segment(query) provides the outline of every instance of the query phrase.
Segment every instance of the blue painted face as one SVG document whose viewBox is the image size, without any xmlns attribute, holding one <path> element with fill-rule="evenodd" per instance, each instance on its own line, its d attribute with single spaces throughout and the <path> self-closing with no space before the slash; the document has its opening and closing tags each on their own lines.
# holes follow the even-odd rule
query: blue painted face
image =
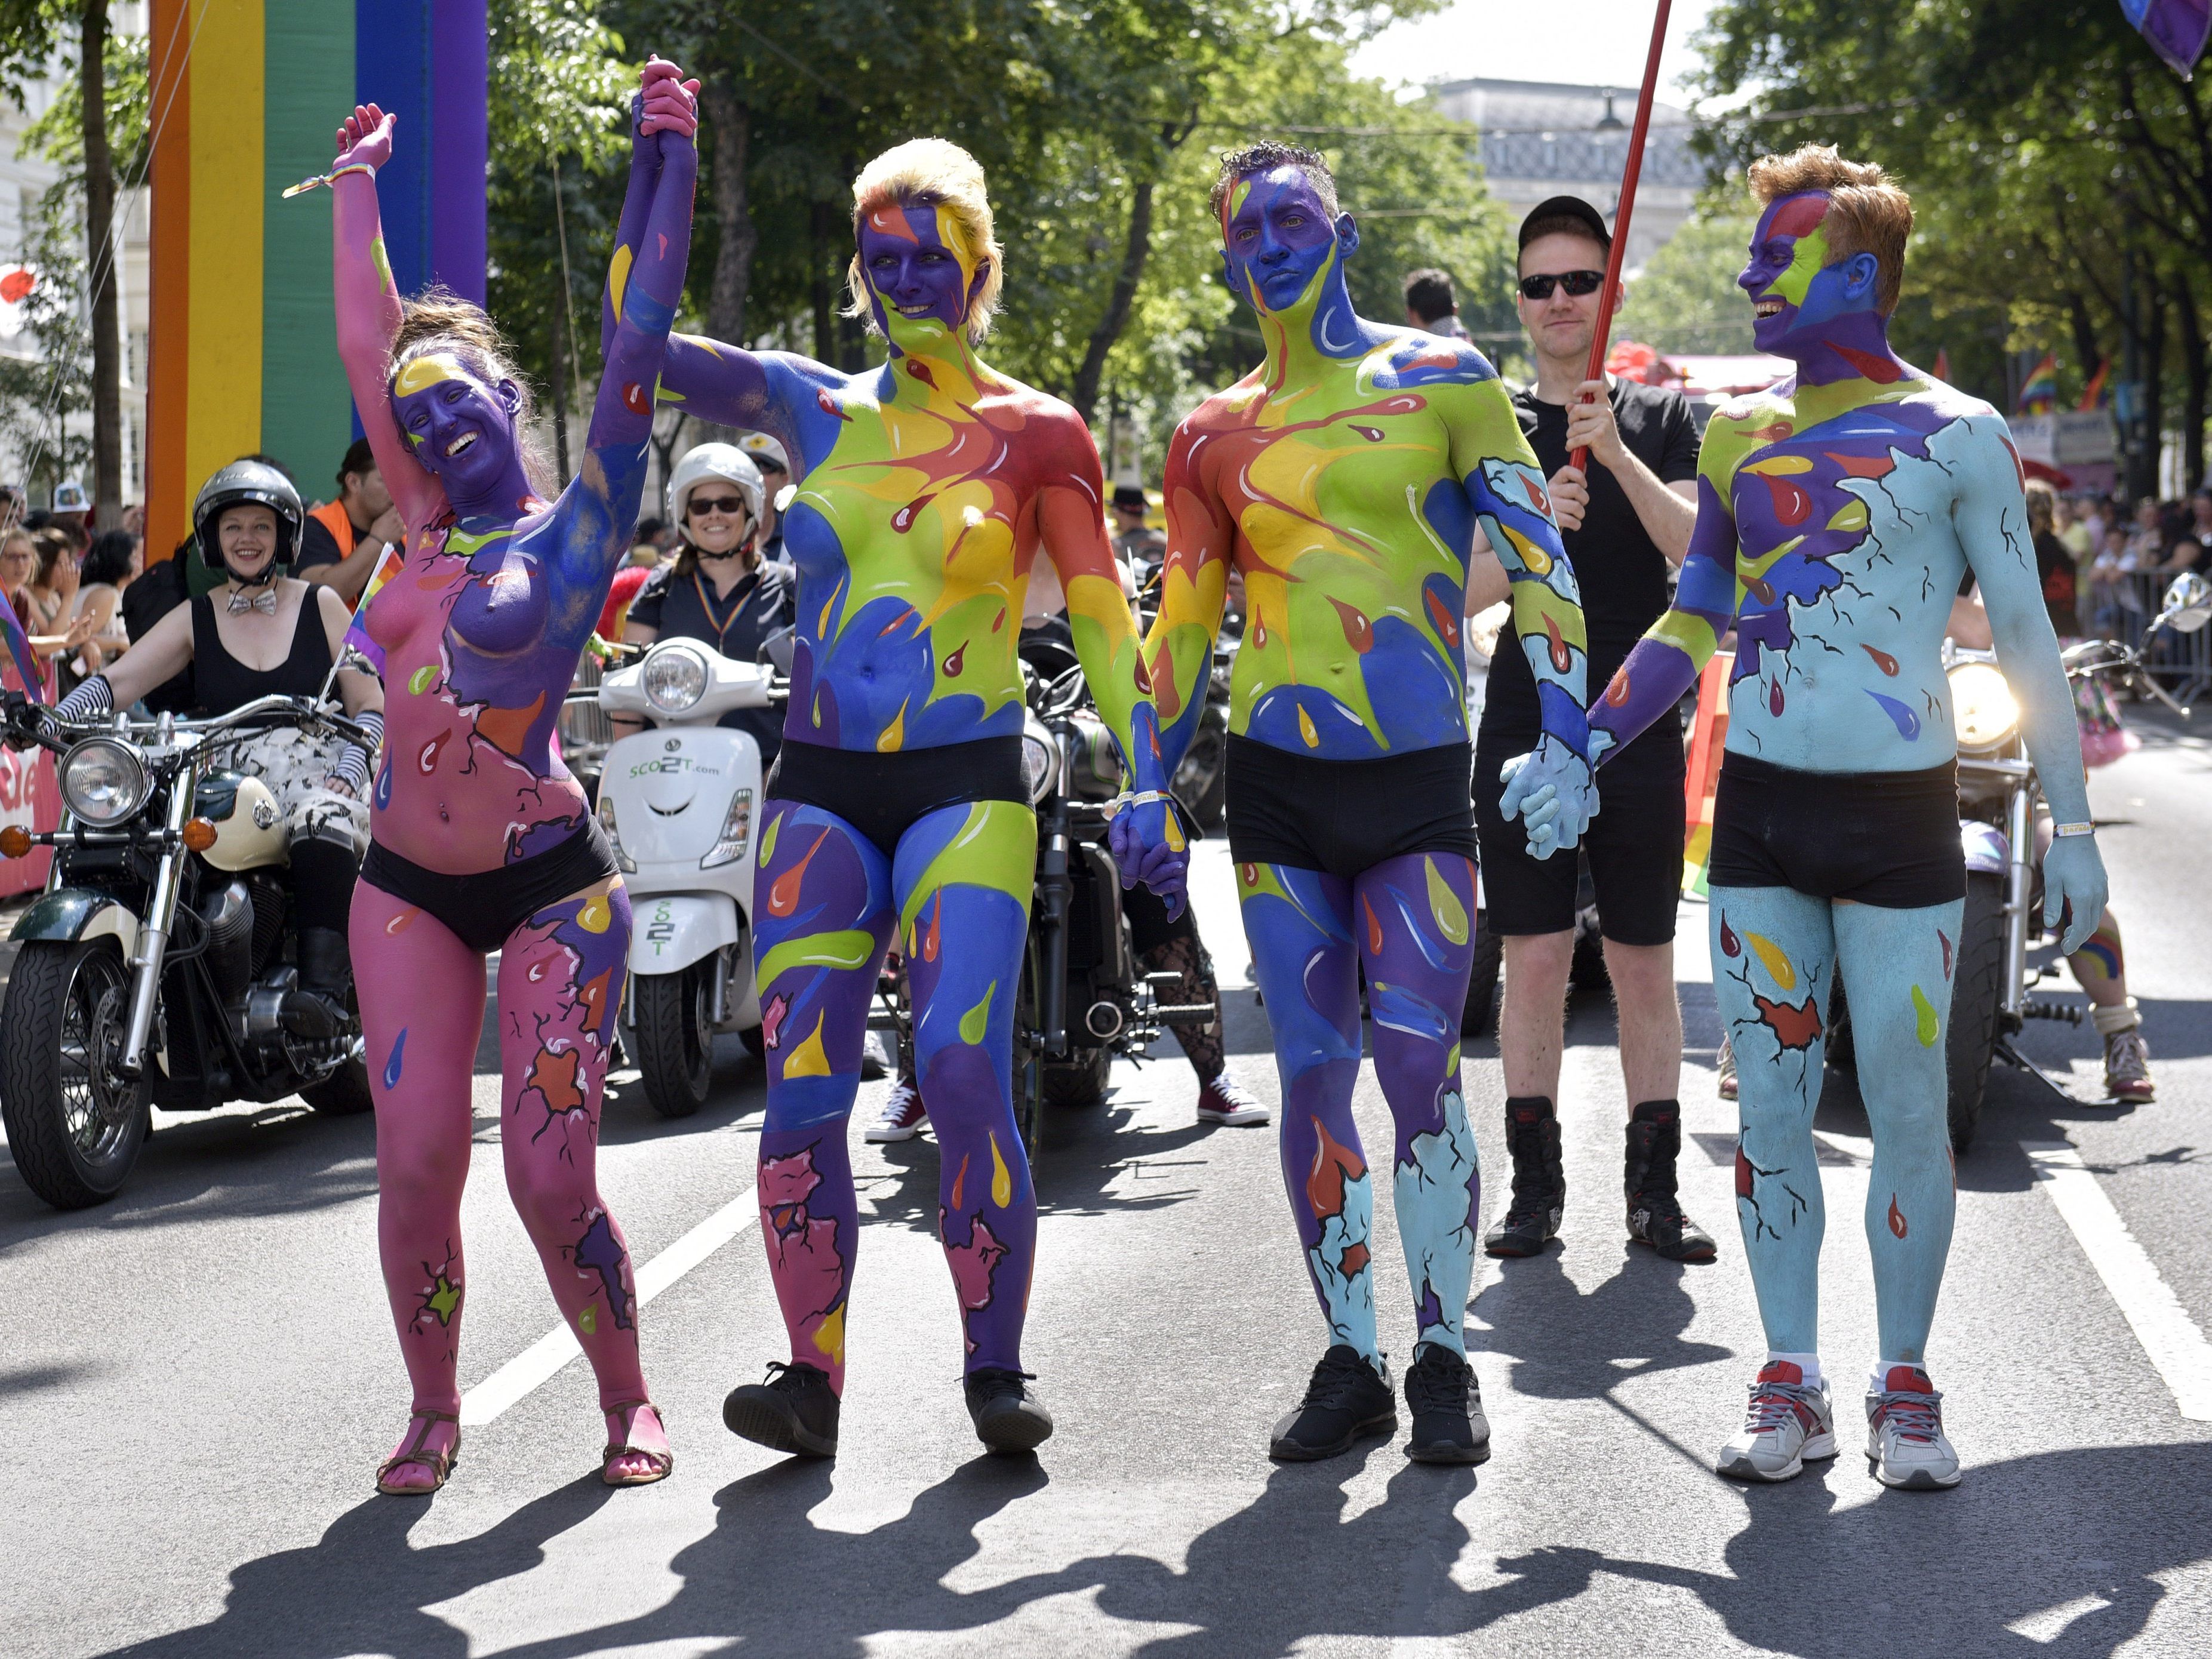
<svg viewBox="0 0 2212 1659">
<path fill-rule="evenodd" d="M 978 253 L 970 247 L 955 216 L 938 205 L 890 204 L 871 213 L 860 223 L 858 237 L 859 255 L 872 291 L 878 326 L 894 343 L 919 328 L 957 331 L 964 324 L 970 305 L 988 275 Z"/>
<path fill-rule="evenodd" d="M 1797 359 L 1827 340 L 1838 319 L 1875 311 L 1878 263 L 1871 253 L 1860 253 L 1836 264 L 1822 225 L 1832 200 L 1827 192 L 1815 191 L 1784 197 L 1769 204 L 1753 232 L 1747 262 L 1737 282 L 1755 306 L 1754 343 L 1760 350 Z"/>
<path fill-rule="evenodd" d="M 400 428 L 422 465 L 441 482 L 449 500 L 457 504 L 478 500 L 499 487 L 516 465 L 515 418 L 520 394 L 510 380 L 490 385 L 453 353 L 431 353 L 410 360 L 392 379 L 391 400 Z"/>
<path fill-rule="evenodd" d="M 1263 311 L 1281 312 L 1307 298 L 1340 251 L 1347 255 L 1357 247 L 1357 237 L 1346 216 L 1333 222 L 1316 187 L 1300 167 L 1287 162 L 1237 180 L 1222 205 L 1223 256 L 1230 287 Z"/>
</svg>

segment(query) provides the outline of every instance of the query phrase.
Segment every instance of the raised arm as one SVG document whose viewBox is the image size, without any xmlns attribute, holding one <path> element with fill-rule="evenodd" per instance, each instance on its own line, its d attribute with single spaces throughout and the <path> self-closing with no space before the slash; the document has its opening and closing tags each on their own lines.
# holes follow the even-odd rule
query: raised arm
<svg viewBox="0 0 2212 1659">
<path fill-rule="evenodd" d="M 392 344 L 401 322 L 401 307 L 382 239 L 374 173 L 392 155 L 397 118 L 369 105 L 359 106 L 337 131 L 338 155 L 332 168 L 333 289 L 338 353 L 354 401 L 380 473 L 407 526 L 417 530 L 434 518 L 444 500 L 440 484 L 414 458 L 391 410 L 388 386 Z"/>
<path fill-rule="evenodd" d="M 1574 575 L 1553 518 L 1546 484 L 1502 382 L 1492 376 L 1463 387 L 1452 401 L 1453 468 L 1462 477 L 1485 537 L 1508 578 L 1513 626 L 1537 684 L 1542 737 L 1533 754 L 1507 763 L 1512 777 L 1502 808 L 1512 817 L 1526 807 L 1531 850 L 1538 858 L 1575 845 L 1597 805 L 1587 754 L 1585 626 Z"/>
<path fill-rule="evenodd" d="M 2002 416 L 1990 413 L 1963 419 L 1966 438 L 1955 465 L 1960 489 L 1953 507 L 1955 529 L 1977 580 L 2000 665 L 2021 708 L 2021 731 L 2057 826 L 2086 826 L 2092 822 L 2074 704 L 2041 591 L 2020 475 Z M 2086 833 L 2056 836 L 2044 860 L 2045 925 L 2056 927 L 2063 910 L 2070 908 L 2061 951 L 2069 955 L 2084 945 L 2098 926 L 2108 896 L 2108 879 L 2093 836 Z"/>
<path fill-rule="evenodd" d="M 1169 452 L 1164 483 L 1168 525 L 1168 549 L 1162 572 L 1160 609 L 1144 647 L 1149 678 L 1162 724 L 1163 765 L 1171 778 L 1201 720 L 1212 665 L 1212 648 L 1219 628 L 1233 560 L 1235 523 L 1206 477 L 1202 465 L 1210 437 L 1187 421 L 1176 428 Z"/>
</svg>

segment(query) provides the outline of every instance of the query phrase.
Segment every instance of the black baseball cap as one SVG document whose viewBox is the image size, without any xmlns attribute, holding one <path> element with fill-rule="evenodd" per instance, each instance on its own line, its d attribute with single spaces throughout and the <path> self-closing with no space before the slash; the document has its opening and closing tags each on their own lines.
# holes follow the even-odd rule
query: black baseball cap
<svg viewBox="0 0 2212 1659">
<path fill-rule="evenodd" d="M 1601 213 L 1584 198 L 1571 195 L 1560 195 L 1547 199 L 1530 210 L 1521 224 L 1517 247 L 1524 250 L 1532 239 L 1531 228 L 1548 220 L 1565 217 L 1578 221 L 1606 252 L 1611 252 L 1612 236 Z"/>
</svg>

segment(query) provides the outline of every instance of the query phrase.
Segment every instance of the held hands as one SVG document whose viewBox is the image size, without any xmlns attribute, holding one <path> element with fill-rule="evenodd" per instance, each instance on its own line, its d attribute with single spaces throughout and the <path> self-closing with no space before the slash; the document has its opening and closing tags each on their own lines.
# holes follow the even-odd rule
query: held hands
<svg viewBox="0 0 2212 1659">
<path fill-rule="evenodd" d="M 2044 857 L 2044 917 L 2046 931 L 2057 933 L 2063 915 L 2064 928 L 2060 952 L 2069 956 L 2081 948 L 2099 926 L 2109 896 L 2107 876 L 2093 836 L 2055 837 Z"/>
<path fill-rule="evenodd" d="M 685 80 L 678 66 L 657 56 L 651 57 L 641 73 L 640 89 L 632 100 L 632 120 L 635 147 L 641 155 L 649 146 L 656 155 L 660 151 L 654 137 L 665 131 L 688 142 L 695 137 L 698 126 L 697 96 L 701 83 L 696 79 Z"/>
<path fill-rule="evenodd" d="M 391 159 L 397 115 L 386 113 L 374 103 L 357 106 L 352 115 L 349 117 L 337 132 L 337 154 L 333 164 L 333 173 L 339 167 L 362 164 L 380 170 Z"/>
<path fill-rule="evenodd" d="M 1186 904 L 1188 846 L 1171 805 L 1164 798 L 1140 804 L 1125 805 L 1109 823 L 1109 842 L 1125 889 L 1141 884 L 1164 901 L 1170 921 L 1181 915 Z"/>
<path fill-rule="evenodd" d="M 1568 409 L 1566 442 L 1569 451 L 1587 447 L 1593 460 L 1610 470 L 1619 467 L 1624 453 L 1607 386 L 1601 379 L 1583 381 L 1576 387 Z"/>
<path fill-rule="evenodd" d="M 1579 530 L 1583 521 L 1589 498 L 1586 474 L 1583 470 L 1569 465 L 1561 468 L 1547 483 L 1555 526 L 1562 532 Z"/>
<path fill-rule="evenodd" d="M 1527 830 L 1530 855 L 1541 860 L 1559 850 L 1573 848 L 1599 809 L 1597 791 L 1589 762 L 1558 738 L 1547 734 L 1532 753 L 1508 760 L 1499 769 L 1504 785 L 1500 801 L 1501 815 L 1508 819 L 1521 818 Z"/>
</svg>

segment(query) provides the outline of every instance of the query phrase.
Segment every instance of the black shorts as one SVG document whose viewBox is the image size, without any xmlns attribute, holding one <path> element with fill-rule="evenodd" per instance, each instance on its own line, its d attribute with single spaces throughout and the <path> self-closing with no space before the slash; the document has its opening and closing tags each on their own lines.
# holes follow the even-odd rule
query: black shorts
<svg viewBox="0 0 2212 1659">
<path fill-rule="evenodd" d="M 617 866 L 605 832 L 596 817 L 586 817 L 582 829 L 558 845 L 491 871 L 459 876 L 430 871 L 373 842 L 361 866 L 361 879 L 400 902 L 417 907 L 441 923 L 471 950 L 483 954 L 496 950 L 538 911 L 617 874 Z"/>
<path fill-rule="evenodd" d="M 887 753 L 846 750 L 787 738 L 765 782 L 764 798 L 811 805 L 831 813 L 866 836 L 889 859 L 895 859 L 900 837 L 922 817 L 945 806 L 986 800 L 1002 800 L 1030 805 L 1021 769 L 1022 739 L 1019 735 Z"/>
<path fill-rule="evenodd" d="M 1371 760 L 1332 760 L 1299 755 L 1234 734 L 1227 739 L 1226 819 L 1231 856 L 1237 862 L 1279 864 L 1350 879 L 1391 859 L 1419 852 L 1453 852 L 1474 860 L 1477 848 L 1468 791 L 1469 750 L 1465 744 L 1440 745 Z"/>
<path fill-rule="evenodd" d="M 1820 773 L 1779 767 L 1729 751 L 1723 757 L 1716 798 L 1709 884 L 1720 887 L 1787 887 L 1812 896 L 1894 908 L 1918 908 L 1959 901 L 1966 892 L 1966 867 L 1959 826 L 1955 762 L 1911 772 Z"/>
<path fill-rule="evenodd" d="M 1626 946 L 1657 946 L 1673 942 L 1683 872 L 1686 763 L 1677 721 L 1663 720 L 1606 761 L 1597 775 L 1599 808 L 1578 842 L 1591 870 L 1602 936 Z M 1477 750 L 1474 794 L 1486 920 L 1500 936 L 1553 934 L 1575 927 L 1580 859 L 1575 850 L 1561 850 L 1541 860 L 1528 854 L 1525 823 L 1501 816 L 1499 769 L 1505 762 L 1535 747 L 1534 736 L 1511 737 L 1484 728 Z"/>
</svg>

